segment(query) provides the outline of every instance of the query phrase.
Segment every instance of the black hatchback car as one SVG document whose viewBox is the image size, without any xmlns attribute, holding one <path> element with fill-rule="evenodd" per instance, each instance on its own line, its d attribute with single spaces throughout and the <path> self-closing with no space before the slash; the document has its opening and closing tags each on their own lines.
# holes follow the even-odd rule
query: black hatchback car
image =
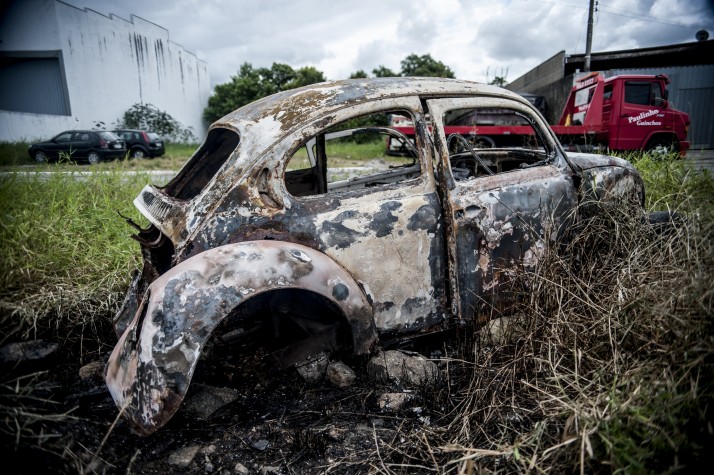
<svg viewBox="0 0 714 475">
<path fill-rule="evenodd" d="M 129 156 L 133 158 L 149 158 L 158 157 L 164 155 L 165 151 L 163 142 L 159 135 L 155 133 L 142 130 L 130 129 L 120 129 L 112 131 L 125 141 L 127 150 L 129 151 Z"/>
<path fill-rule="evenodd" d="M 31 145 L 28 150 L 29 155 L 39 163 L 62 160 L 77 161 L 86 161 L 93 165 L 100 161 L 123 157 L 126 152 L 125 142 L 112 132 L 104 131 L 80 130 L 63 131 L 47 142 L 36 143 Z"/>
</svg>

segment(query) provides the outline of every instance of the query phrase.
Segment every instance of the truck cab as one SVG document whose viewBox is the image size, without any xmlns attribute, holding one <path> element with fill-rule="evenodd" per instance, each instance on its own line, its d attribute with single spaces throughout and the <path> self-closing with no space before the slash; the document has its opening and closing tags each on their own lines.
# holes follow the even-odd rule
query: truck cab
<svg viewBox="0 0 714 475">
<path fill-rule="evenodd" d="M 678 152 L 683 155 L 690 145 L 687 139 L 688 128 L 690 123 L 689 115 L 673 108 L 668 100 L 667 85 L 671 82 L 666 75 L 620 75 L 605 79 L 600 73 L 595 72 L 581 78 L 574 85 L 555 131 L 560 135 L 573 135 L 574 127 L 583 126 L 589 128 L 588 132 L 596 134 L 596 142 L 607 146 L 611 150 L 645 150 L 665 152 Z"/>
</svg>

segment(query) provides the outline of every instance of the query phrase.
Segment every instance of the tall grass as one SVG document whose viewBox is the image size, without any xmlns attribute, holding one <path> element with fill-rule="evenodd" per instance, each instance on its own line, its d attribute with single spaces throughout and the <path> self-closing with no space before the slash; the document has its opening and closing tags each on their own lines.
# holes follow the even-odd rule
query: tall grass
<svg viewBox="0 0 714 475">
<path fill-rule="evenodd" d="M 0 327 L 5 339 L 34 338 L 51 330 L 66 337 L 75 336 L 85 328 L 93 328 L 97 319 L 113 312 L 126 287 L 131 269 L 138 265 L 138 246 L 129 237 L 131 229 L 117 213 L 141 220 L 131 202 L 150 178 L 144 175 L 125 176 L 119 173 L 95 174 L 79 178 L 70 174 L 53 173 L 45 175 L 12 174 L 0 178 L 0 200 L 3 204 L 0 221 Z"/>
<path fill-rule="evenodd" d="M 676 208 L 680 211 L 686 212 L 701 211 L 707 209 L 701 205 L 711 201 L 714 191 L 714 182 L 712 175 L 707 171 L 702 171 L 692 168 L 689 163 L 674 156 L 667 159 L 656 158 L 646 153 L 631 153 L 624 156 L 632 162 L 640 173 L 645 183 L 646 195 L 646 207 L 650 210 L 663 210 Z"/>
<path fill-rule="evenodd" d="M 475 345 L 472 377 L 457 393 L 448 437 L 441 439 L 443 447 L 450 447 L 458 457 L 477 457 L 480 468 L 492 470 L 500 466 L 507 472 L 552 471 L 558 473 L 582 472 L 667 473 L 690 471 L 706 456 L 706 449 L 713 443 L 711 406 L 714 401 L 714 328 L 712 319 L 714 266 L 712 223 L 693 218 L 671 233 L 658 234 L 624 208 L 612 207 L 608 213 L 586 224 L 565 252 L 550 249 L 533 273 L 523 273 L 519 278 L 525 299 L 510 322 L 507 340 L 496 344 L 480 333 Z M 459 458 L 451 455 L 447 463 Z"/>
<path fill-rule="evenodd" d="M 607 207 L 604 214 L 586 222 L 566 248 L 549 248 L 534 270 L 520 272 L 513 284 L 524 298 L 507 322 L 505 336 L 495 338 L 487 331 L 475 329 L 473 345 L 461 344 L 449 355 L 447 380 L 423 392 L 432 417 L 431 427 L 401 431 L 399 445 L 387 440 L 376 442 L 373 454 L 383 462 L 383 473 L 394 473 L 418 461 L 437 473 L 693 473 L 706 461 L 714 442 L 714 179 L 706 173 L 690 171 L 681 161 L 657 160 L 643 155 L 629 157 L 639 168 L 648 187 L 648 205 L 651 210 L 670 209 L 684 217 L 677 226 L 661 232 L 617 202 Z"/>
</svg>

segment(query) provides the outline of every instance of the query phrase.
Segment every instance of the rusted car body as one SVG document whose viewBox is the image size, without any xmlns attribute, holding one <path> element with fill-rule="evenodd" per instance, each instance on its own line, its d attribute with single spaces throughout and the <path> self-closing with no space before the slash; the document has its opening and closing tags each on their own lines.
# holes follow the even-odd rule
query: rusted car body
<svg viewBox="0 0 714 475">
<path fill-rule="evenodd" d="M 385 78 L 328 82 L 276 94 L 243 107 L 213 124 L 203 145 L 165 187 L 146 186 L 134 203 L 151 224 L 137 233 L 144 259 L 143 271 L 136 276 L 114 323 L 119 339 L 106 367 L 106 382 L 117 405 L 142 435 L 154 432 L 173 416 L 185 395 L 204 346 L 217 331 L 227 325 L 245 336 L 256 325 L 265 329 L 262 334 L 279 341 L 277 354 L 287 366 L 317 351 L 347 349 L 354 354 L 369 354 L 381 341 L 433 332 L 469 321 L 483 322 L 509 302 L 508 281 L 515 266 L 532 266 L 549 241 L 557 240 L 578 220 L 583 200 L 633 199 L 641 205 L 645 196 L 641 179 L 629 162 L 613 157 L 565 153 L 540 114 L 524 98 L 502 89 L 465 81 L 430 78 Z M 396 166 L 351 178 L 332 178 L 329 140 L 370 132 L 405 139 L 386 127 L 372 126 L 346 130 L 355 118 L 393 112 L 409 118 L 416 130 L 414 143 L 405 143 L 408 159 Z M 478 107 L 509 110 L 532 128 L 529 144 L 501 149 L 473 149 L 467 137 L 444 136 L 443 119 L 447 114 Z M 289 164 L 306 147 L 308 164 L 298 168 Z"/>
</svg>

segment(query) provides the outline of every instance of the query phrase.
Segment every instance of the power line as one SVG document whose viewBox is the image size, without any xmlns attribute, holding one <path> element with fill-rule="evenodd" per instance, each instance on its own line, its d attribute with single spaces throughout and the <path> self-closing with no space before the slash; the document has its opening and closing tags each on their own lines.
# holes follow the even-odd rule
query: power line
<svg viewBox="0 0 714 475">
<path fill-rule="evenodd" d="M 601 5 L 598 6 L 598 11 L 613 15 L 650 22 L 657 23 L 689 29 L 697 27 L 694 25 L 686 25 L 682 23 L 667 21 L 646 15 L 637 13 L 628 12 L 624 10 L 604 7 Z M 583 5 L 566 3 L 549 0 L 540 0 L 539 3 L 556 5 L 571 8 L 576 8 L 588 10 L 588 5 Z M 698 26 L 705 26 L 703 23 Z"/>
</svg>

